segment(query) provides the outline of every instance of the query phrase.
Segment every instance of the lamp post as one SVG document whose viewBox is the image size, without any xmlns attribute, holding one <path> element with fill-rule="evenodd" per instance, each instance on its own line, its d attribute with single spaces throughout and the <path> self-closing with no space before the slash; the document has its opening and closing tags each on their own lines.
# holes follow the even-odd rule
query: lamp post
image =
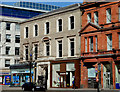
<svg viewBox="0 0 120 92">
<path fill-rule="evenodd" d="M 101 65 L 102 64 L 98 63 L 98 83 L 97 92 L 100 92 L 99 88 L 99 84 L 100 80 L 99 82 L 100 78 Z"/>
<path fill-rule="evenodd" d="M 31 82 L 31 71 L 32 59 L 32 54 L 30 54 L 30 63 L 29 61 L 30 67 L 30 84 Z"/>
</svg>

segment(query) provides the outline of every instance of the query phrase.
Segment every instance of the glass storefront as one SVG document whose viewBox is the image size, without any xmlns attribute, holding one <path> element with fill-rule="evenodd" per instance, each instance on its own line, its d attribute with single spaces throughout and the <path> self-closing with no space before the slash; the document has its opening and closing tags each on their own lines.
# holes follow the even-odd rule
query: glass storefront
<svg viewBox="0 0 120 92">
<path fill-rule="evenodd" d="M 73 86 L 73 82 L 75 77 L 75 67 L 74 63 L 66 63 L 66 67 L 63 67 L 67 70 L 65 72 L 61 71 L 60 72 L 61 68 L 64 68 L 59 66 L 61 65 L 59 64 L 53 64 L 52 67 L 52 87 L 72 87 Z"/>
</svg>

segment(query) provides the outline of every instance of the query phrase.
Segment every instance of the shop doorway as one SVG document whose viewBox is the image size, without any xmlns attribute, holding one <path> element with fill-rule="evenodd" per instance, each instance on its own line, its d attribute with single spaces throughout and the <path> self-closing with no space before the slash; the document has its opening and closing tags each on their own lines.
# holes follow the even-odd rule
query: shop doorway
<svg viewBox="0 0 120 92">
<path fill-rule="evenodd" d="M 110 72 L 106 72 L 106 88 L 110 88 Z"/>
<path fill-rule="evenodd" d="M 61 75 L 60 78 L 60 86 L 63 87 L 61 88 L 66 87 L 66 75 Z"/>
</svg>

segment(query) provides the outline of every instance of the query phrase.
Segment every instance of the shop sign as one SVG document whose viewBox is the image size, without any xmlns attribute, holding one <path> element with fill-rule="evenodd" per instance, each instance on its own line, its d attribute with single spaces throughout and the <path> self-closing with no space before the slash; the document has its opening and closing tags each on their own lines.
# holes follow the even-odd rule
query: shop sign
<svg viewBox="0 0 120 92">
<path fill-rule="evenodd" d="M 12 70 L 11 73 L 30 73 L 29 69 L 25 70 Z M 31 73 L 33 73 L 33 70 L 31 70 Z"/>
</svg>

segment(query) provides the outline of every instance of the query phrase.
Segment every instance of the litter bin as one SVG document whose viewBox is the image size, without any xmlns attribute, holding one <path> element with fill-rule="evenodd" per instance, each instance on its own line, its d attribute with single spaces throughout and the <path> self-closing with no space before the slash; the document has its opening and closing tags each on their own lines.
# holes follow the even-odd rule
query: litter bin
<svg viewBox="0 0 120 92">
<path fill-rule="evenodd" d="M 120 89 L 120 83 L 116 83 L 116 89 Z"/>
</svg>

